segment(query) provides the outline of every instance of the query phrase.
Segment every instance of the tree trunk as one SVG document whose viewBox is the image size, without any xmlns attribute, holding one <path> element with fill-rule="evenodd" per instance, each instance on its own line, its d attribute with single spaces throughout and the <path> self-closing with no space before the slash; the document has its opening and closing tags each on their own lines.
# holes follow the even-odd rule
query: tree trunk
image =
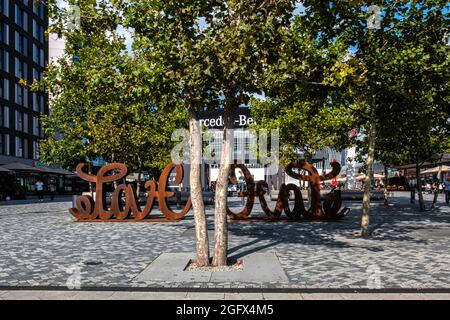
<svg viewBox="0 0 450 320">
<path fill-rule="evenodd" d="M 419 211 L 423 212 L 424 210 L 425 212 L 425 207 L 423 195 L 422 190 L 421 180 L 420 175 L 420 167 L 418 162 L 416 162 L 416 185 L 418 194 L 419 204 Z"/>
<path fill-rule="evenodd" d="M 434 210 L 436 206 L 437 201 L 439 193 L 439 185 L 441 184 L 442 166 L 441 164 L 439 167 L 439 170 L 437 176 L 437 182 L 435 186 L 433 202 L 432 201 L 431 209 Z"/>
<path fill-rule="evenodd" d="M 368 150 L 367 167 L 367 171 L 364 186 L 363 207 L 363 211 L 361 225 L 361 236 L 365 237 L 370 235 L 369 228 L 370 202 L 371 182 L 373 178 L 373 165 L 374 161 L 375 139 L 376 132 L 375 113 L 375 108 L 376 107 L 372 106 L 371 116 L 371 120 L 368 139 L 369 148 Z"/>
<path fill-rule="evenodd" d="M 227 193 L 229 177 L 229 171 L 232 159 L 231 152 L 233 138 L 233 119 L 231 110 L 226 108 L 224 114 L 224 134 L 223 139 L 220 165 L 216 188 L 215 203 L 215 244 L 213 262 L 213 266 L 222 266 L 227 265 L 228 233 L 227 228 Z"/>
<path fill-rule="evenodd" d="M 385 176 L 384 187 L 384 205 L 387 206 L 388 206 L 389 202 L 389 198 L 388 183 L 389 179 L 388 178 L 388 169 L 386 165 L 384 165 L 384 172 Z"/>
<path fill-rule="evenodd" d="M 202 148 L 201 129 L 197 114 L 193 110 L 189 114 L 189 121 L 190 135 L 189 139 L 190 153 L 190 191 L 195 223 L 197 259 L 196 262 L 198 266 L 209 266 L 209 246 L 206 216 L 201 185 L 201 169 L 200 171 Z"/>
</svg>

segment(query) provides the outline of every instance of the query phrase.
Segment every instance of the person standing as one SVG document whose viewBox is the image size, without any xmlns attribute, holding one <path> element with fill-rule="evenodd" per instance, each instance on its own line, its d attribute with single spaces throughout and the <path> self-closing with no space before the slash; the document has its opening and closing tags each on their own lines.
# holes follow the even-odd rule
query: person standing
<svg viewBox="0 0 450 320">
<path fill-rule="evenodd" d="M 51 181 L 48 187 L 49 194 L 50 196 L 50 200 L 53 201 L 55 196 L 56 190 L 56 186 L 54 182 L 52 181 Z"/>
<path fill-rule="evenodd" d="M 37 193 L 39 202 L 43 201 L 44 191 L 44 184 L 39 178 L 38 180 L 35 184 L 35 189 Z"/>
<path fill-rule="evenodd" d="M 446 203 L 449 204 L 450 200 L 450 175 L 448 178 L 447 176 L 447 180 L 444 183 L 445 199 Z"/>
</svg>

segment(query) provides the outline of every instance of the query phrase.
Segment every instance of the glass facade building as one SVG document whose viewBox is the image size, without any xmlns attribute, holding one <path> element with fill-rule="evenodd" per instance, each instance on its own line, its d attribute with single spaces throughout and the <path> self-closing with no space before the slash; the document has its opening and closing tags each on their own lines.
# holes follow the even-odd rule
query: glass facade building
<svg viewBox="0 0 450 320">
<path fill-rule="evenodd" d="M 48 99 L 45 95 L 30 91 L 29 86 L 36 80 L 40 80 L 48 59 L 48 42 L 45 36 L 45 31 L 48 27 L 48 18 L 45 6 L 38 1 L 28 0 L 0 0 L 0 165 L 9 162 L 23 162 L 29 164 L 39 159 L 39 140 L 43 137 L 43 133 L 40 118 L 41 114 L 48 114 Z"/>
</svg>

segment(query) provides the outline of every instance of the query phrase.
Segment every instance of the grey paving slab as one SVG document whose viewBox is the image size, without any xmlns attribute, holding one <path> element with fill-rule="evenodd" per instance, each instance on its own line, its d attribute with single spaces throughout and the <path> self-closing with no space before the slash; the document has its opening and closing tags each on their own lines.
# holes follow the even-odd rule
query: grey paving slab
<svg viewBox="0 0 450 320">
<path fill-rule="evenodd" d="M 264 292 L 263 295 L 265 300 L 303 300 L 303 298 L 301 294 L 297 293 L 270 293 Z"/>
<path fill-rule="evenodd" d="M 187 299 L 190 300 L 223 300 L 225 296 L 225 293 L 221 292 L 189 292 L 187 295 Z"/>
<path fill-rule="evenodd" d="M 233 292 L 235 293 L 225 293 L 224 295 L 224 299 L 227 300 L 262 300 L 264 299 L 264 295 L 261 293 L 249 293 L 243 292 L 239 293 Z"/>
<path fill-rule="evenodd" d="M 114 292 L 110 297 L 109 295 L 108 300 L 182 300 L 187 299 L 188 292 L 131 292 L 121 291 L 119 292 Z"/>
<path fill-rule="evenodd" d="M 243 258 L 243 270 L 234 272 L 213 272 L 211 278 L 210 282 L 223 282 L 227 281 L 238 282 L 252 282 L 257 283 L 270 282 L 274 283 L 287 282 L 289 281 L 275 253 L 271 252 L 264 252 L 262 253 L 253 253 Z"/>
<path fill-rule="evenodd" d="M 185 269 L 189 263 L 196 255 L 189 253 L 163 253 L 154 260 L 146 269 L 135 278 L 136 281 L 149 281 L 155 280 L 181 282 L 209 282 L 211 278 L 211 272 L 193 271 L 185 271 Z"/>
<path fill-rule="evenodd" d="M 1 296 L 2 300 L 41 300 L 41 296 L 39 293 L 31 291 L 11 291 L 7 292 Z"/>
<path fill-rule="evenodd" d="M 231 259 L 245 259 L 255 254 L 271 253 L 276 255 L 280 266 L 288 281 L 268 280 L 260 281 L 220 279 L 216 282 L 188 279 L 181 281 L 166 277 L 139 279 L 138 276 L 162 254 L 195 252 L 194 223 L 191 212 L 182 222 L 173 223 L 75 223 L 67 211 L 71 202 L 24 203 L 0 206 L 0 287 L 65 287 L 76 286 L 108 289 L 118 287 L 129 289 L 135 288 L 224 289 L 302 289 L 306 288 L 329 289 L 369 288 L 392 289 L 450 289 L 450 235 L 450 206 L 445 204 L 441 194 L 438 200 L 438 210 L 419 213 L 416 205 L 409 204 L 409 193 L 396 193 L 391 206 L 385 207 L 381 202 L 374 202 L 371 211 L 371 226 L 377 235 L 367 239 L 356 237 L 354 233 L 360 230 L 361 204 L 357 202 L 344 202 L 352 211 L 343 221 L 318 223 L 304 222 L 297 223 L 231 222 L 229 226 L 229 253 Z M 213 224 L 213 207 L 207 206 L 207 217 L 209 224 Z M 254 214 L 262 214 L 256 202 Z M 426 194 L 427 207 L 432 197 Z"/>
<path fill-rule="evenodd" d="M 27 294 L 31 295 L 35 295 L 41 300 L 70 300 L 74 299 L 77 295 L 77 291 L 53 291 L 47 290 L 49 291 L 28 291 Z"/>
<path fill-rule="evenodd" d="M 232 282 L 236 283 L 243 282 L 252 282 L 256 283 L 269 282 L 279 283 L 289 281 L 275 253 L 269 252 L 253 253 L 243 258 L 243 270 L 229 271 L 185 271 L 190 261 L 196 255 L 188 253 L 163 253 L 156 259 L 140 274 L 134 279 L 137 281 L 150 281 L 154 280 L 180 282 L 208 282 L 217 283 Z"/>
<path fill-rule="evenodd" d="M 344 298 L 341 294 L 337 293 L 302 293 L 301 296 L 303 300 L 344 300 Z"/>
</svg>

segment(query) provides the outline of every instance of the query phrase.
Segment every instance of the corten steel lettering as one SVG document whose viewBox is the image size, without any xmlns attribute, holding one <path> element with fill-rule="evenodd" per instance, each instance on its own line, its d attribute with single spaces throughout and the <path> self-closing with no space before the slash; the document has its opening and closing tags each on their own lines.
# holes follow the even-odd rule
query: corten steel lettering
<svg viewBox="0 0 450 320">
<path fill-rule="evenodd" d="M 159 207 L 166 220 L 177 221 L 184 218 L 191 206 L 190 196 L 184 208 L 181 212 L 172 211 L 167 203 L 167 198 L 172 197 L 175 193 L 166 190 L 170 173 L 175 169 L 175 184 L 181 184 L 183 177 L 183 166 L 172 163 L 165 167 L 158 182 L 148 180 L 145 184 L 147 199 L 145 207 L 141 209 L 136 192 L 131 184 L 119 184 L 112 193 L 111 204 L 108 210 L 106 201 L 105 184 L 123 179 L 130 173 L 126 164 L 114 163 L 102 167 L 95 176 L 85 172 L 86 164 L 79 164 L 76 169 L 79 176 L 83 179 L 95 184 L 95 199 L 87 195 L 76 197 L 76 207 L 69 210 L 76 219 L 82 221 L 141 221 L 149 217 L 156 198 L 159 202 Z M 298 180 L 310 182 L 312 186 L 311 201 L 311 207 L 306 210 L 300 188 L 294 184 L 282 184 L 274 210 L 270 209 L 264 196 L 269 187 L 266 181 L 260 181 L 255 184 L 251 173 L 244 164 L 232 164 L 230 171 L 230 182 L 234 184 L 238 183 L 235 172 L 238 167 L 242 172 L 247 185 L 247 191 L 240 192 L 239 196 L 248 198 L 242 211 L 235 213 L 227 208 L 228 215 L 235 220 L 244 220 L 250 217 L 257 194 L 262 209 L 270 220 L 280 219 L 283 211 L 290 220 L 308 219 L 312 220 L 341 219 L 348 213 L 349 209 L 345 208 L 339 212 L 342 204 L 340 190 L 333 191 L 326 195 L 322 205 L 320 197 L 320 183 L 325 180 L 329 180 L 337 176 L 342 168 L 338 162 L 331 163 L 332 171 L 324 175 L 319 175 L 315 167 L 306 162 L 298 161 L 289 164 L 285 170 L 288 175 Z M 289 206 L 289 199 L 291 190 L 294 194 L 295 200 L 293 210 Z M 302 169 L 308 171 L 310 175 L 299 174 Z M 121 201 L 124 195 L 125 200 Z M 297 169 L 299 173 L 293 170 Z"/>
<path fill-rule="evenodd" d="M 247 187 L 247 191 L 239 193 L 241 197 L 247 197 L 246 205 L 242 211 L 238 213 L 232 212 L 227 206 L 227 212 L 229 216 L 233 219 L 244 219 L 248 217 L 251 213 L 253 208 L 255 196 L 255 186 L 253 178 L 250 172 L 244 164 L 232 164 L 230 168 L 230 172 L 229 177 L 231 184 L 237 184 L 238 182 L 235 173 L 235 169 L 237 168 L 241 169 L 245 179 Z"/>
<path fill-rule="evenodd" d="M 259 181 L 256 185 L 256 193 L 260 201 L 261 208 L 270 220 L 280 219 L 283 210 L 290 220 L 297 220 L 304 219 L 313 220 L 342 219 L 349 211 L 348 207 L 339 211 L 342 205 L 341 194 L 339 190 L 333 191 L 326 195 L 322 206 L 320 196 L 320 183 L 325 180 L 329 180 L 335 177 L 340 173 L 341 167 L 339 163 L 335 162 L 331 163 L 332 171 L 324 175 L 319 175 L 316 169 L 309 163 L 300 161 L 296 161 L 289 164 L 285 170 L 288 175 L 298 180 L 311 182 L 312 187 L 311 200 L 311 208 L 306 210 L 300 188 L 294 184 L 283 184 L 280 189 L 277 201 L 273 211 L 269 208 L 264 196 L 269 187 L 266 181 Z M 230 183 L 237 184 L 234 171 L 238 166 L 242 171 L 250 190 L 240 195 L 248 198 L 245 208 L 239 213 L 234 213 L 228 208 L 228 213 L 232 219 L 241 220 L 249 218 L 254 203 L 255 193 L 253 192 L 254 182 L 252 177 L 244 165 L 231 165 Z M 289 201 L 290 191 L 293 191 L 295 197 L 294 208 L 291 210 L 289 206 Z M 308 171 L 311 175 L 302 175 L 293 171 L 294 168 Z"/>
<path fill-rule="evenodd" d="M 147 201 L 145 206 L 142 211 L 134 188 L 130 185 L 122 184 L 117 186 L 112 195 L 110 210 L 106 206 L 106 194 L 104 190 L 105 183 L 116 181 L 125 178 L 129 173 L 129 169 L 125 164 L 113 163 L 105 166 L 100 169 L 96 176 L 90 175 L 83 171 L 87 164 L 79 164 L 76 169 L 78 175 L 85 180 L 95 184 L 95 200 L 90 196 L 85 195 L 79 196 L 76 200 L 76 207 L 69 210 L 72 215 L 79 220 L 123 221 L 127 220 L 141 221 L 148 217 L 152 210 L 155 198 L 157 199 L 161 211 L 167 220 L 174 221 L 182 219 L 190 209 L 191 205 L 191 199 L 189 198 L 184 208 L 181 212 L 172 211 L 169 207 L 166 199 L 173 196 L 174 192 L 166 191 L 167 184 L 169 176 L 172 170 L 176 170 L 175 183 L 180 184 L 183 177 L 183 167 L 172 163 L 165 167 L 158 182 L 152 181 L 147 181 L 145 187 L 147 190 Z M 122 204 L 122 195 L 125 195 L 125 200 Z"/>
</svg>

